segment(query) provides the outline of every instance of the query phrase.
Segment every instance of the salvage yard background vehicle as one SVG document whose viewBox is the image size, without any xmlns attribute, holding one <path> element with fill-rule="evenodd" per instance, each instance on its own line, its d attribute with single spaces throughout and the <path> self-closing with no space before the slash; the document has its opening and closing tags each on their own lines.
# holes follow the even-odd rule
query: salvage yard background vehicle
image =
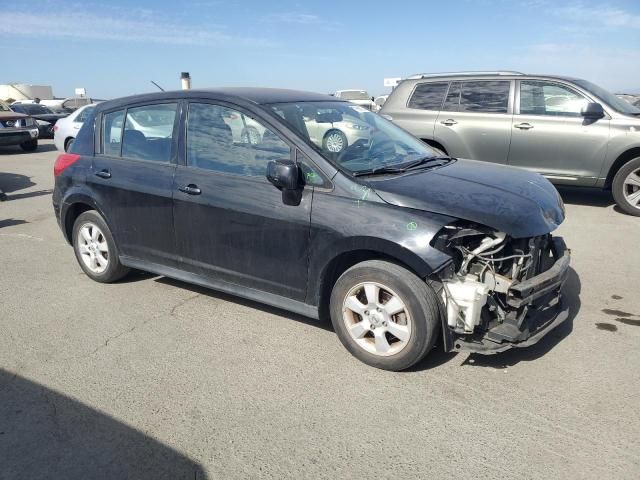
<svg viewBox="0 0 640 480">
<path fill-rule="evenodd" d="M 354 104 L 358 105 L 371 111 L 375 111 L 379 110 L 378 105 L 374 102 L 374 98 L 365 90 L 349 89 L 351 90 L 339 90 L 335 92 L 333 96 L 340 99 L 348 101 Z"/>
<path fill-rule="evenodd" d="M 640 216 L 640 109 L 588 81 L 562 76 L 527 75 L 516 72 L 468 72 L 447 74 L 420 74 L 409 77 L 397 86 L 384 104 L 381 113 L 414 135 L 451 156 L 511 165 L 538 172 L 557 184 L 611 189 L 617 205 L 627 213 Z"/>
<path fill-rule="evenodd" d="M 19 145 L 24 151 L 31 152 L 37 150 L 39 133 L 35 120 L 30 116 L 12 111 L 6 103 L 0 101 L 0 146 Z"/>
<path fill-rule="evenodd" d="M 564 219 L 564 206 L 555 188 L 540 175 L 511 167 L 447 158 L 375 113 L 329 96 L 288 90 L 230 88 L 213 90 L 154 93 L 115 100 L 95 106 L 68 153 L 59 155 L 54 167 L 53 207 L 60 227 L 85 274 L 99 282 L 115 282 L 135 268 L 205 286 L 316 318 L 329 317 L 340 340 L 355 357 L 370 365 L 389 370 L 404 370 L 423 358 L 441 337 L 445 350 L 491 353 L 535 343 L 568 317 L 561 290 L 569 268 L 569 253 L 562 240 L 550 234 Z M 312 140 L 307 129 L 309 106 L 318 114 L 315 120 L 347 118 L 367 126 L 368 137 L 336 153 Z M 233 114 L 250 117 L 265 129 L 259 144 L 237 141 L 223 119 Z M 149 131 L 170 133 L 167 137 L 146 137 Z M 145 120 L 145 130 L 139 122 L 129 122 L 130 116 Z"/>
<path fill-rule="evenodd" d="M 67 116 L 57 121 L 54 127 L 54 143 L 58 151 L 67 151 L 72 143 L 86 118 L 88 117 L 95 105 L 91 104 L 80 108 Z"/>
<path fill-rule="evenodd" d="M 365 110 L 354 110 L 342 112 L 336 112 L 332 110 L 326 110 L 318 109 L 316 104 L 309 104 L 307 105 L 301 105 L 302 115 L 309 138 L 314 144 L 329 152 L 336 153 L 342 152 L 349 146 L 358 142 L 367 143 L 371 135 L 371 127 L 361 121 L 357 114 Z"/>
<path fill-rule="evenodd" d="M 53 138 L 54 134 L 54 126 L 57 121 L 68 116 L 68 113 L 56 113 L 44 105 L 33 103 L 15 103 L 11 105 L 11 109 L 16 112 L 28 115 L 35 119 L 38 126 L 39 134 L 39 138 Z"/>
</svg>

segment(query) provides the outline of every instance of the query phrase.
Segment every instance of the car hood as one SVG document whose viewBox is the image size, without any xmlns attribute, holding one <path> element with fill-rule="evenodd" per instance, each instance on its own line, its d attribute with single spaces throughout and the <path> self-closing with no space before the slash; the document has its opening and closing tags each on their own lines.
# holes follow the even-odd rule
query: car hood
<svg viewBox="0 0 640 480">
<path fill-rule="evenodd" d="M 562 222 L 565 216 L 563 203 L 555 187 L 541 175 L 517 168 L 468 160 L 456 160 L 442 167 L 394 177 L 371 178 L 370 185 L 385 202 L 392 204 L 451 216 L 485 225 L 506 233 L 514 238 L 532 237 L 548 233 L 556 229 Z"/>
</svg>

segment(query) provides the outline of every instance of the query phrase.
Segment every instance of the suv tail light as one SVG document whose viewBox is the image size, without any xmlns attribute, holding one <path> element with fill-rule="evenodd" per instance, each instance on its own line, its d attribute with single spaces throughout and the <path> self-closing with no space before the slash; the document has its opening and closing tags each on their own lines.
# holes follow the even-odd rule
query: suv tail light
<svg viewBox="0 0 640 480">
<path fill-rule="evenodd" d="M 54 165 L 54 176 L 60 175 L 64 170 L 77 161 L 82 157 L 76 154 L 65 153 L 59 155 Z"/>
</svg>

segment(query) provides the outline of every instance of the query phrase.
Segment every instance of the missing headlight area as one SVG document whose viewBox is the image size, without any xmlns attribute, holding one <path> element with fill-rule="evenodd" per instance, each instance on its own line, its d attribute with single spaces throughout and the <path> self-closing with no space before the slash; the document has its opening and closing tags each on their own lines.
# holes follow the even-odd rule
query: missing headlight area
<svg viewBox="0 0 640 480">
<path fill-rule="evenodd" d="M 448 332 L 456 349 L 491 352 L 537 342 L 536 335 L 561 322 L 567 315 L 559 316 L 561 303 L 561 288 L 568 270 L 569 254 L 561 239 L 555 239 L 549 234 L 523 239 L 514 239 L 505 234 L 483 226 L 465 223 L 459 223 L 445 227 L 436 237 L 433 246 L 452 256 L 452 267 L 442 272 L 439 279 L 442 285 L 441 294 L 444 305 Z"/>
</svg>

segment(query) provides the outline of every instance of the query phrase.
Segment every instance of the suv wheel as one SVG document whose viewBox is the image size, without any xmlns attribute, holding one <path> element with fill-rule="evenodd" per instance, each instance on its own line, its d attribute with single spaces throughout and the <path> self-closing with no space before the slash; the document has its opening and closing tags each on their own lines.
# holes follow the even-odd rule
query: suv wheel
<svg viewBox="0 0 640 480">
<path fill-rule="evenodd" d="M 625 164 L 617 173 L 614 178 L 612 186 L 612 193 L 617 204 L 622 210 L 631 215 L 640 216 L 640 156 Z"/>
<path fill-rule="evenodd" d="M 325 136 L 323 140 L 323 150 L 333 153 L 339 153 L 345 149 L 348 145 L 347 139 L 344 133 L 339 130 L 330 130 Z"/>
<path fill-rule="evenodd" d="M 129 269 L 120 263 L 117 248 L 107 224 L 96 211 L 90 210 L 79 215 L 74 224 L 73 231 L 73 241 L 74 251 L 78 262 L 87 276 L 96 281 L 103 283 L 110 283 L 121 279 L 128 273 Z"/>
<path fill-rule="evenodd" d="M 20 144 L 21 149 L 26 152 L 33 152 L 37 150 L 38 144 L 38 143 L 37 139 L 34 139 Z"/>
<path fill-rule="evenodd" d="M 347 270 L 337 281 L 332 291 L 330 307 L 332 323 L 343 345 L 357 358 L 368 365 L 387 370 L 400 371 L 410 367 L 422 359 L 433 346 L 440 323 L 440 313 L 436 294 L 424 281 L 404 268 L 389 262 L 376 260 L 363 262 Z"/>
</svg>

